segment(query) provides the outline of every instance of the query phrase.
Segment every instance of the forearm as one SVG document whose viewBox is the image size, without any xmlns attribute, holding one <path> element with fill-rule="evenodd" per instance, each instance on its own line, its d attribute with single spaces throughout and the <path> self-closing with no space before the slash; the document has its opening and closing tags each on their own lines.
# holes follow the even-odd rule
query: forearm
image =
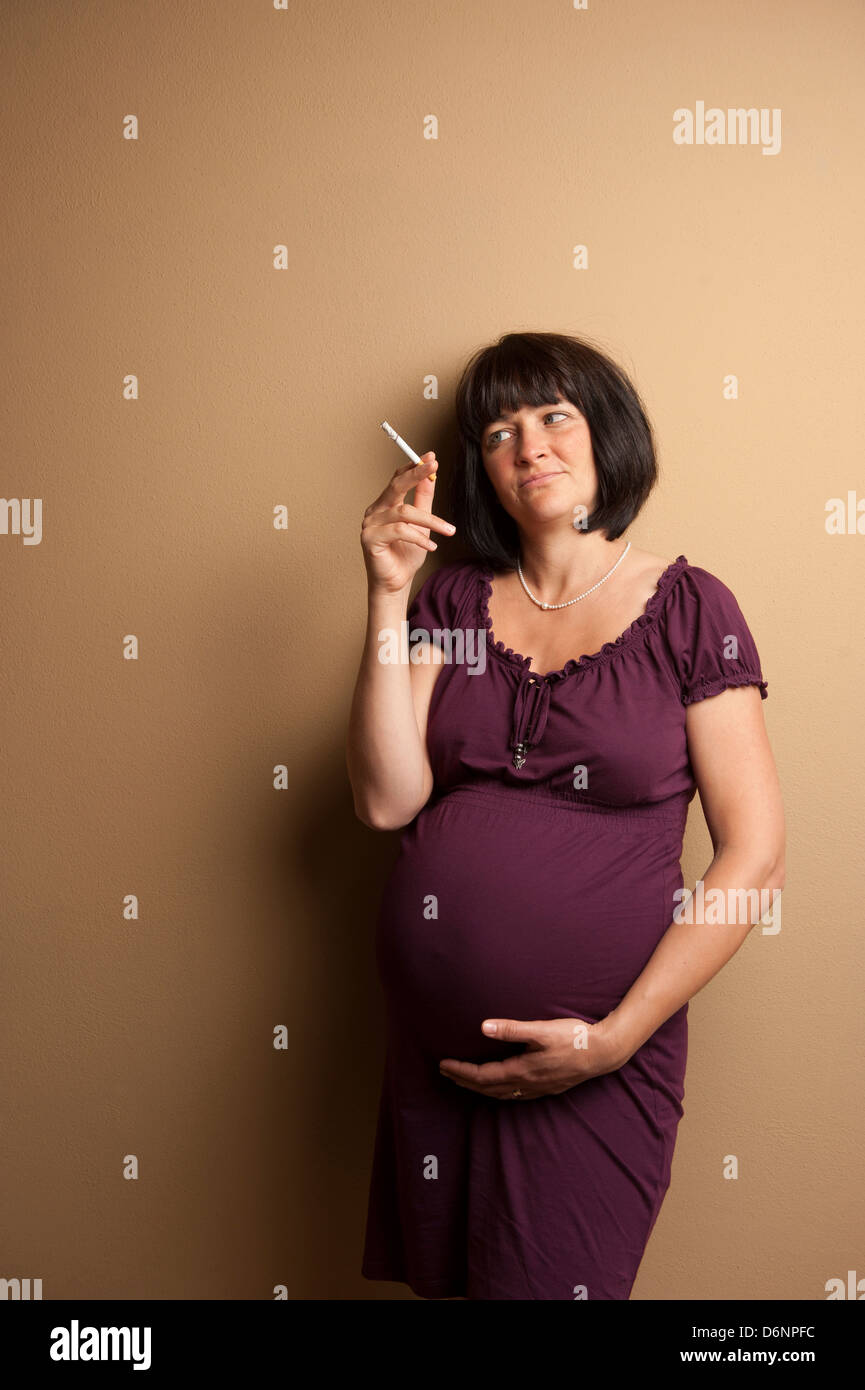
<svg viewBox="0 0 865 1390">
<path fill-rule="evenodd" d="M 408 589 L 396 595 L 370 594 L 365 642 L 350 713 L 345 756 L 357 814 L 367 823 L 384 828 L 406 824 L 430 795 L 428 762 L 417 724 L 412 692 L 410 668 L 406 661 L 386 662 L 380 660 L 381 645 L 378 635 L 383 628 L 397 633 L 406 617 Z"/>
<path fill-rule="evenodd" d="M 638 978 L 606 1021 L 624 1063 L 675 1011 L 692 998 L 732 957 L 775 899 L 773 890 L 783 888 L 783 876 L 749 851 L 733 849 L 719 851 L 703 876 L 704 898 L 713 890 L 722 890 L 725 921 L 673 920 Z M 753 893 L 737 895 L 737 890 L 756 890 L 756 903 Z"/>
</svg>

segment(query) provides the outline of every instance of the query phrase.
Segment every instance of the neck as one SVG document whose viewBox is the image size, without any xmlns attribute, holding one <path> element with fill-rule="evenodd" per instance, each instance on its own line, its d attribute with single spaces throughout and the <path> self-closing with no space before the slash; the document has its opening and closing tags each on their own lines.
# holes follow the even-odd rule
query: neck
<svg viewBox="0 0 865 1390">
<path fill-rule="evenodd" d="M 620 538 L 613 542 L 607 541 L 601 533 L 579 533 L 571 527 L 571 533 L 543 538 L 522 536 L 520 549 L 521 567 L 524 578 L 536 597 L 550 603 L 564 602 L 589 588 L 607 574 L 626 549 L 627 538 Z"/>
</svg>

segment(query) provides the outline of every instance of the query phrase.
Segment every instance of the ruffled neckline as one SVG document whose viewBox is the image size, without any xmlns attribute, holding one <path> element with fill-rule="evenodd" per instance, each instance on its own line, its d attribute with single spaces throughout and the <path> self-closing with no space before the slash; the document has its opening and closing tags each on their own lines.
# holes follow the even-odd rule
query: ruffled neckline
<svg viewBox="0 0 865 1390">
<path fill-rule="evenodd" d="M 579 670 L 605 663 L 628 647 L 637 635 L 654 623 L 670 590 L 689 562 L 684 555 L 680 555 L 661 574 L 643 612 L 635 618 L 625 631 L 612 641 L 604 643 L 598 652 L 577 658 L 570 658 L 561 669 L 544 673 L 540 678 L 545 680 L 562 679 Z M 530 668 L 532 658 L 518 653 L 494 637 L 487 603 L 492 593 L 493 567 L 485 562 L 477 562 L 478 588 L 478 626 L 486 629 L 488 647 L 506 660 L 524 669 Z"/>
</svg>

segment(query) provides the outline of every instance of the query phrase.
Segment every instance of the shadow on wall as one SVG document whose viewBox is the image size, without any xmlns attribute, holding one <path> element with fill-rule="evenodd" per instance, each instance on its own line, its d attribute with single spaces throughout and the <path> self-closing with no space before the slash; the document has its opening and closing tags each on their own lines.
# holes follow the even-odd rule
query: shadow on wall
<svg viewBox="0 0 865 1390">
<path fill-rule="evenodd" d="M 294 1182 L 285 1188 L 282 1209 L 275 1215 L 274 1256 L 294 1282 L 288 1297 L 332 1299 L 419 1300 L 405 1284 L 365 1280 L 360 1274 L 369 1184 L 385 1051 L 384 1001 L 375 965 L 375 925 L 384 885 L 399 848 L 400 831 L 377 833 L 355 816 L 344 754 L 345 727 L 337 727 L 325 763 L 305 768 L 292 803 L 297 810 L 293 824 L 281 828 L 274 870 L 287 891 L 307 906 L 288 921 L 292 956 L 303 963 L 304 979 L 296 984 L 296 997 L 303 1002 L 303 1017 L 292 1032 L 303 1052 L 291 1074 L 301 1079 L 299 1093 L 285 1096 L 285 1108 L 267 1141 L 292 1154 Z M 450 465 L 456 454 L 456 429 L 436 431 L 443 442 L 428 441 L 417 425 L 409 433 L 419 453 L 434 448 L 447 481 L 434 504 L 437 514 L 451 518 Z M 441 564 L 470 557 L 455 537 L 443 553 L 427 559 L 412 583 L 412 594 Z M 378 490 L 406 459 L 396 450 L 382 454 L 387 467 Z M 351 585 L 366 585 L 360 547 Z M 351 671 L 343 703 L 347 720 L 356 668 Z M 357 629 L 357 652 L 359 661 L 363 632 Z M 364 506 L 377 494 L 374 485 Z"/>
<path fill-rule="evenodd" d="M 399 846 L 399 832 L 374 832 L 356 818 L 341 748 L 308 777 L 307 793 L 296 803 L 306 808 L 280 859 L 287 889 L 292 879 L 306 888 L 306 901 L 316 904 L 315 912 L 289 924 L 298 955 L 307 965 L 307 977 L 298 996 L 307 1001 L 303 1021 L 294 1034 L 304 1051 L 297 1072 L 303 1079 L 301 1096 L 286 1096 L 285 1127 L 293 1132 L 285 1137 L 296 1154 L 297 1187 L 285 1195 L 293 1215 L 293 1232 L 283 1226 L 283 1236 L 291 1242 L 286 1263 L 296 1281 L 293 1297 L 335 1299 L 351 1296 L 359 1298 L 416 1298 L 403 1286 L 367 1281 L 360 1274 L 368 1191 L 384 1057 L 384 1006 L 375 966 L 375 924 L 382 891 Z"/>
</svg>

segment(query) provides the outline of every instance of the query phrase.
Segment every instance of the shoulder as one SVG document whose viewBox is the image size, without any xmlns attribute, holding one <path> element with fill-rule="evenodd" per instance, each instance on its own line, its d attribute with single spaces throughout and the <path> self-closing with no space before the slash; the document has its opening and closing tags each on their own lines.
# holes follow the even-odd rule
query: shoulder
<svg viewBox="0 0 865 1390">
<path fill-rule="evenodd" d="M 483 569 L 479 562 L 462 559 L 446 562 L 422 576 L 420 588 L 440 593 L 457 591 L 472 582 L 476 583 Z"/>
<path fill-rule="evenodd" d="M 632 546 L 631 550 L 628 554 L 628 561 L 632 562 L 630 573 L 630 583 L 632 587 L 631 597 L 635 608 L 640 608 L 652 601 L 657 592 L 660 582 L 665 575 L 671 577 L 677 565 L 676 561 Z"/>
<path fill-rule="evenodd" d="M 716 608 L 722 611 L 738 611 L 738 604 L 732 588 L 717 574 L 699 565 L 687 562 L 682 566 L 676 587 L 683 599 L 690 602 L 691 608 Z"/>
<path fill-rule="evenodd" d="M 632 563 L 632 571 L 639 575 L 654 574 L 658 578 L 662 572 L 674 563 L 672 558 L 667 558 L 639 548 L 632 545 L 629 555 Z"/>
<path fill-rule="evenodd" d="M 482 568 L 479 562 L 471 560 L 453 560 L 440 566 L 423 577 L 409 608 L 409 615 L 415 615 L 421 610 L 429 610 L 437 620 L 447 619 L 447 625 L 465 625 L 466 619 L 471 614 L 479 592 L 479 583 L 483 576 Z"/>
<path fill-rule="evenodd" d="M 731 589 L 719 576 L 700 566 L 692 563 L 682 554 L 673 559 L 633 547 L 629 557 L 633 559 L 631 578 L 636 594 L 651 593 L 657 586 L 671 594 L 675 593 L 694 604 L 699 600 L 721 602 L 735 598 Z"/>
<path fill-rule="evenodd" d="M 762 698 L 766 698 L 767 683 L 763 678 L 755 639 L 732 588 L 716 574 L 701 566 L 691 564 L 681 557 L 682 563 L 670 572 L 669 589 L 663 601 L 662 628 L 682 685 L 683 703 L 689 704 L 717 693 L 731 685 L 755 684 L 760 687 Z"/>
<path fill-rule="evenodd" d="M 735 593 L 729 584 L 717 574 L 702 566 L 690 562 L 685 555 L 681 555 L 671 562 L 658 580 L 658 598 L 652 606 L 656 606 L 669 633 L 675 635 L 679 641 L 690 641 L 698 632 L 714 634 L 736 632 L 746 628 L 745 619 Z"/>
</svg>

